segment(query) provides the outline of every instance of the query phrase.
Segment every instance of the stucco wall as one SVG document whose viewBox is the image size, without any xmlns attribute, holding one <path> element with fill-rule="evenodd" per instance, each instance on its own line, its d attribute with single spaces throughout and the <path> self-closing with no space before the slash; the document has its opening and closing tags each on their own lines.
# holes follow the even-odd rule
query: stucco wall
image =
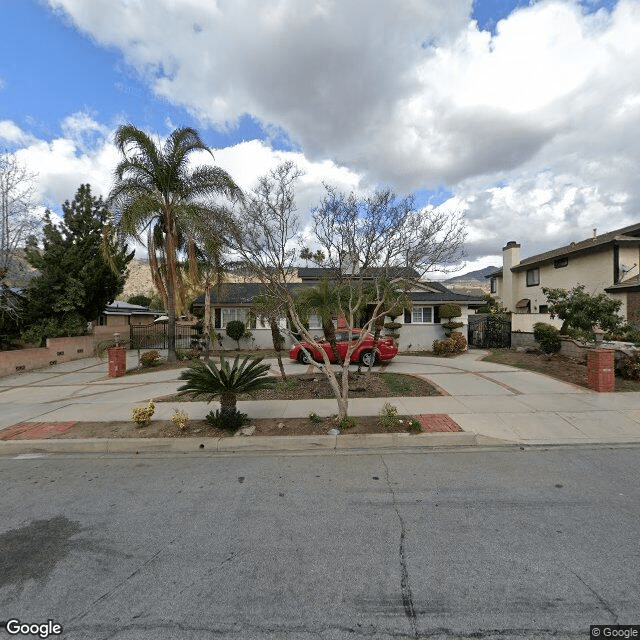
<svg viewBox="0 0 640 640">
<path fill-rule="evenodd" d="M 47 347 L 6 351 L 0 352 L 0 377 L 13 374 L 22 371 L 27 371 L 56 364 L 93 356 L 96 342 L 101 338 L 94 335 L 83 336 L 47 339 Z"/>
<path fill-rule="evenodd" d="M 585 255 L 569 257 L 567 267 L 555 268 L 552 263 L 539 267 L 539 285 L 533 286 L 526 286 L 526 270 L 521 271 L 514 274 L 514 302 L 526 298 L 531 300 L 531 312 L 536 313 L 541 305 L 547 304 L 546 297 L 542 291 L 543 288 L 560 288 L 568 290 L 579 284 L 585 285 L 585 291 L 590 294 L 596 294 L 603 293 L 605 288 L 613 283 L 613 254 L 612 250 Z"/>
<path fill-rule="evenodd" d="M 542 322 L 552 325 L 559 329 L 562 325 L 562 321 L 558 318 L 551 319 L 550 314 L 531 313 L 533 314 L 515 314 L 511 314 L 511 328 L 512 332 L 532 332 L 535 323 Z"/>
</svg>

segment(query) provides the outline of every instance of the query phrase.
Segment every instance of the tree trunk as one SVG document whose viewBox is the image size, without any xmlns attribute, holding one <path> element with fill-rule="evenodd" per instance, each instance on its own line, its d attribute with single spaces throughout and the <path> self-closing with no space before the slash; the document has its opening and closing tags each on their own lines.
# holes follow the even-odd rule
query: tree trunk
<svg viewBox="0 0 640 640">
<path fill-rule="evenodd" d="M 204 356 L 205 360 L 209 358 L 211 347 L 211 301 L 210 297 L 211 289 L 211 285 L 208 277 L 205 282 L 204 301 L 204 325 L 203 329 L 204 337 Z"/>
<path fill-rule="evenodd" d="M 167 362 L 177 362 L 175 335 L 176 333 L 176 288 L 178 285 L 178 280 L 176 259 L 176 247 L 173 234 L 174 230 L 173 222 L 169 215 L 165 213 L 165 218 L 166 228 L 165 235 L 167 271 L 167 305 L 168 327 L 168 349 Z"/>
<path fill-rule="evenodd" d="M 332 349 L 337 364 L 341 365 L 342 363 L 337 346 L 335 331 L 332 319 L 328 321 L 323 321 L 323 331 L 326 339 L 329 343 Z"/>
<path fill-rule="evenodd" d="M 348 415 L 348 377 L 345 387 L 345 371 L 348 376 L 348 367 L 343 367 L 342 384 L 339 384 L 334 371 L 330 366 L 325 365 L 322 369 L 329 382 L 337 401 L 338 409 L 338 417 L 340 421 Z"/>
<path fill-rule="evenodd" d="M 270 318 L 269 321 L 270 326 L 272 335 L 272 339 L 277 358 L 282 380 L 286 382 L 286 375 L 285 373 L 281 355 L 282 344 L 283 340 L 278 326 L 277 320 L 274 318 Z"/>
<path fill-rule="evenodd" d="M 236 394 L 233 392 L 225 392 L 220 395 L 221 413 L 234 413 L 236 410 Z"/>
<path fill-rule="evenodd" d="M 168 318 L 167 331 L 167 345 L 168 347 L 167 362 L 177 362 L 175 335 L 176 337 L 176 320 L 174 286 L 170 274 L 168 274 L 167 283 L 167 314 Z"/>
<path fill-rule="evenodd" d="M 375 325 L 374 330 L 372 349 L 372 353 L 374 354 L 374 358 L 371 361 L 368 367 L 367 372 L 367 380 L 370 377 L 377 347 L 382 327 L 379 325 Z"/>
</svg>

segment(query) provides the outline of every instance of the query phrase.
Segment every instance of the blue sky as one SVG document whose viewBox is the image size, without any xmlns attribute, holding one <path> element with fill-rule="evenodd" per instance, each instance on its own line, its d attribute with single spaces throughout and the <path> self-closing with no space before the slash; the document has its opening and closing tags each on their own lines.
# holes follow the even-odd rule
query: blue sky
<svg viewBox="0 0 640 640">
<path fill-rule="evenodd" d="M 292 158 L 305 169 L 306 179 L 300 194 L 301 210 L 318 200 L 323 179 L 350 191 L 389 184 L 402 193 L 413 192 L 420 206 L 437 206 L 464 214 L 469 227 L 468 258 L 471 267 L 497 261 L 502 246 L 512 238 L 523 243 L 523 255 L 588 236 L 592 227 L 613 228 L 637 221 L 638 128 L 640 96 L 639 50 L 633 35 L 640 27 L 638 0 L 594 2 L 489 0 L 443 3 L 438 0 L 374 3 L 358 0 L 219 1 L 119 0 L 2 0 L 0 10 L 0 145 L 14 151 L 38 176 L 38 195 L 42 204 L 55 208 L 80 182 L 89 181 L 100 191 L 108 190 L 113 151 L 109 144 L 114 129 L 126 120 L 160 137 L 183 124 L 197 128 L 215 152 L 216 160 L 246 187 L 281 158 Z"/>
</svg>

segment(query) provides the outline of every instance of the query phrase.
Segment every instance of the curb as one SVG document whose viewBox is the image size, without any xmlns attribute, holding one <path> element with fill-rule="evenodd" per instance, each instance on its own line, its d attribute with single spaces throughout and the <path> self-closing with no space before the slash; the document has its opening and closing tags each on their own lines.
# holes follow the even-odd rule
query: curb
<svg viewBox="0 0 640 640">
<path fill-rule="evenodd" d="M 274 436 L 207 438 L 141 438 L 10 440 L 0 442 L 0 455 L 34 453 L 97 453 L 102 454 L 125 453 L 219 453 L 224 454 L 262 452 L 280 453 L 317 451 L 321 452 L 336 451 L 393 449 L 397 450 L 486 445 L 486 438 L 480 438 L 473 432 L 445 432 L 425 434 L 395 433 L 391 434 L 362 434 L 303 436 Z M 509 442 L 495 440 L 492 444 L 514 444 Z"/>
</svg>

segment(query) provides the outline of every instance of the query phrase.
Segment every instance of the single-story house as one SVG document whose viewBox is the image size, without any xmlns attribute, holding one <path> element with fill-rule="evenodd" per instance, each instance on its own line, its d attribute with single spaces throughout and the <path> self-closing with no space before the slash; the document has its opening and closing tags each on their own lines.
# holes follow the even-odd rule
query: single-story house
<svg viewBox="0 0 640 640">
<path fill-rule="evenodd" d="M 491 294 L 508 310 L 515 314 L 547 314 L 548 304 L 542 288 L 560 288 L 568 290 L 578 285 L 584 285 L 587 293 L 594 295 L 605 293 L 614 299 L 622 302 L 620 313 L 625 320 L 638 322 L 637 314 L 640 309 L 640 223 L 598 235 L 595 228 L 590 238 L 520 260 L 521 245 L 514 241 L 508 242 L 503 248 L 503 267 L 485 277 L 490 278 Z"/>
<path fill-rule="evenodd" d="M 394 320 L 402 324 L 399 341 L 401 350 L 430 350 L 434 340 L 444 338 L 444 330 L 441 325 L 446 319 L 440 317 L 439 310 L 441 305 L 451 303 L 459 304 L 463 315 L 455 320 L 465 323 L 460 330 L 466 336 L 466 327 L 469 310 L 485 303 L 484 299 L 454 293 L 438 282 L 425 282 L 414 280 L 408 293 L 413 306 Z M 225 335 L 226 324 L 232 320 L 239 320 L 246 322 L 248 313 L 255 297 L 263 291 L 262 285 L 254 282 L 232 282 L 223 284 L 219 293 L 214 289 L 210 295 L 212 319 L 216 332 L 222 334 L 225 347 L 233 348 L 237 345 Z M 292 292 L 302 288 L 316 285 L 328 271 L 321 268 L 298 268 L 298 280 L 287 285 Z M 245 346 L 255 345 L 266 349 L 273 345 L 269 327 L 258 319 L 255 324 L 249 327 L 252 333 L 252 341 Z M 318 316 L 310 316 L 309 321 L 309 328 L 314 334 L 322 335 L 322 326 Z M 195 308 L 204 306 L 204 299 L 201 295 L 194 303 Z M 279 322 L 282 329 L 287 329 L 287 321 L 283 317 Z M 287 345 L 294 344 L 289 335 Z M 417 277 L 417 273 L 411 272 L 409 276 L 413 275 Z"/>
<path fill-rule="evenodd" d="M 153 323 L 154 319 L 162 315 L 165 312 L 150 309 L 144 306 L 131 304 L 123 301 L 117 300 L 106 306 L 103 312 L 98 318 L 94 324 L 95 333 L 124 332 L 128 334 L 130 325 L 144 325 Z"/>
</svg>

